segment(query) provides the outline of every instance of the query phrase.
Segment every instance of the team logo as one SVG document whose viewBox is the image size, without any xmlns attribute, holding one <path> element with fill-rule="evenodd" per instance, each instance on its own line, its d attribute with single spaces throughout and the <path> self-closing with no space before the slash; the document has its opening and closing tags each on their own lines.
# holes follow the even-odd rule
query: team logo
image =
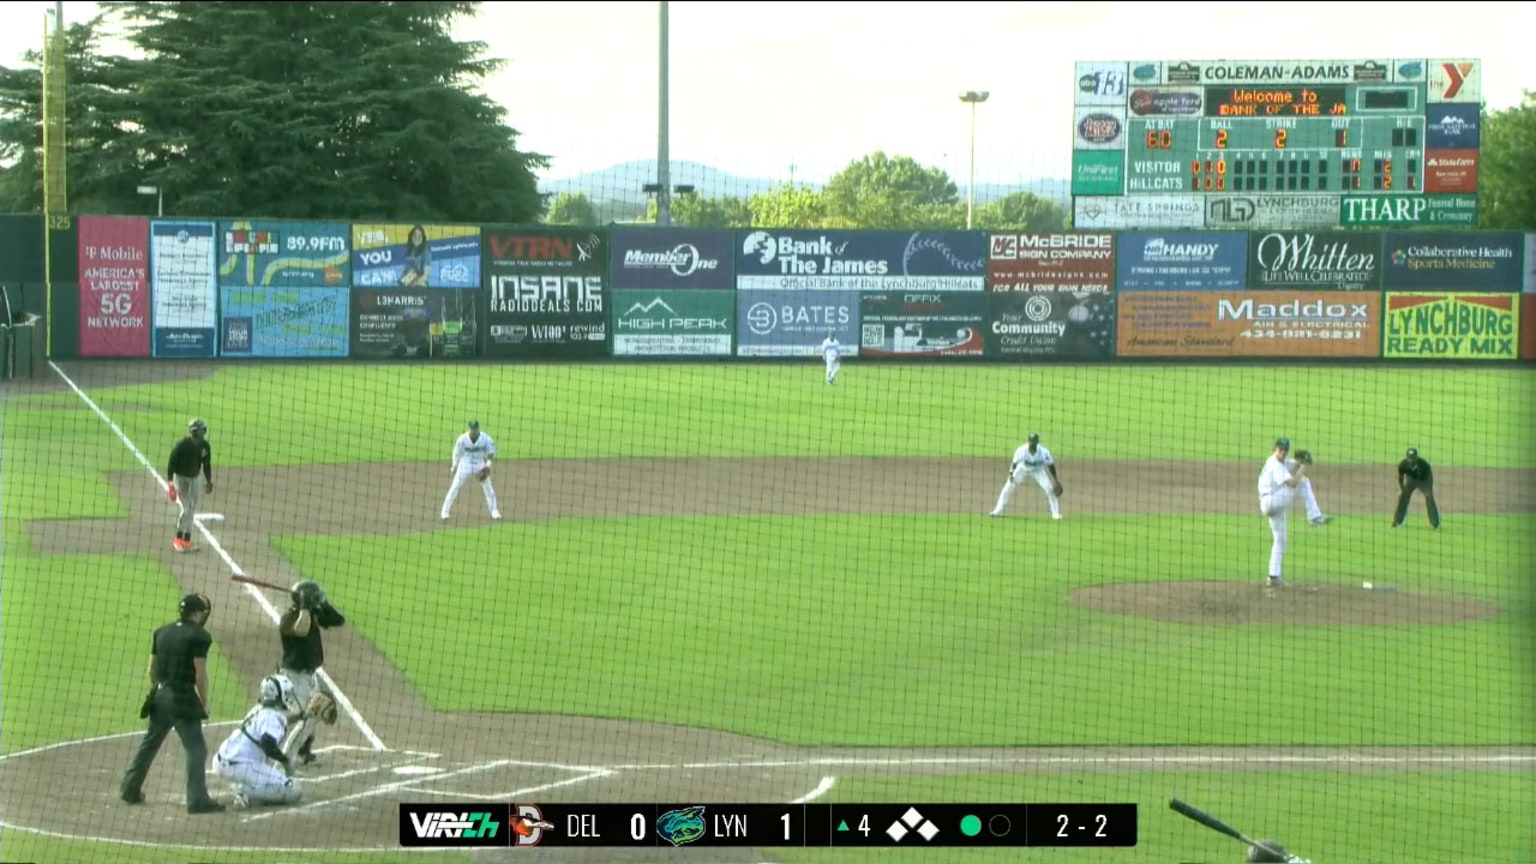
<svg viewBox="0 0 1536 864">
<path fill-rule="evenodd" d="M 1121 122 L 1113 115 L 1102 113 L 1095 113 L 1085 117 L 1079 122 L 1078 127 L 1079 136 L 1089 143 L 1096 144 L 1107 144 L 1113 142 L 1121 135 Z"/>
<path fill-rule="evenodd" d="M 543 819 L 541 809 L 535 804 L 514 805 L 514 816 L 511 826 L 515 840 L 514 845 L 518 847 L 530 847 L 539 845 L 543 837 L 543 831 L 555 829 L 553 824 Z"/>
<path fill-rule="evenodd" d="M 1424 76 L 1424 64 L 1420 61 L 1406 61 L 1398 66 L 1398 76 L 1403 79 L 1408 80 L 1415 80 Z"/>
<path fill-rule="evenodd" d="M 703 806 L 693 806 L 666 812 L 659 817 L 656 823 L 657 834 L 675 847 L 691 843 L 704 835 L 706 828 Z"/>
<path fill-rule="evenodd" d="M 1136 81 L 1143 82 L 1152 82 L 1157 76 L 1157 64 L 1149 63 L 1136 66 L 1132 71 L 1131 75 Z"/>
</svg>

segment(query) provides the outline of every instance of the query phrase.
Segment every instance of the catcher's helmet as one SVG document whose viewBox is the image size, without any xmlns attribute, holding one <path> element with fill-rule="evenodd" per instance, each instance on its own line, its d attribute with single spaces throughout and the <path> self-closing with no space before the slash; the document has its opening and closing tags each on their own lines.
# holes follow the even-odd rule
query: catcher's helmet
<svg viewBox="0 0 1536 864">
<path fill-rule="evenodd" d="M 194 418 L 188 422 L 187 426 L 189 433 L 205 432 L 207 427 L 204 421 L 200 418 Z"/>
<path fill-rule="evenodd" d="M 301 710 L 292 682 L 287 676 L 279 674 L 273 674 L 262 679 L 259 689 L 259 701 L 265 706 L 275 708 L 283 708 L 293 711 Z"/>
<path fill-rule="evenodd" d="M 293 604 L 302 609 L 316 605 L 326 599 L 322 588 L 313 580 L 306 579 L 295 583 L 291 588 L 290 595 Z"/>
<path fill-rule="evenodd" d="M 197 612 L 211 612 L 212 607 L 209 598 L 201 594 L 187 594 L 181 600 L 178 607 L 180 615 L 184 617 Z"/>
<path fill-rule="evenodd" d="M 1289 856 L 1284 847 L 1274 840 L 1265 839 L 1259 841 L 1259 845 L 1249 847 L 1244 858 L 1244 864 L 1285 864 Z"/>
</svg>

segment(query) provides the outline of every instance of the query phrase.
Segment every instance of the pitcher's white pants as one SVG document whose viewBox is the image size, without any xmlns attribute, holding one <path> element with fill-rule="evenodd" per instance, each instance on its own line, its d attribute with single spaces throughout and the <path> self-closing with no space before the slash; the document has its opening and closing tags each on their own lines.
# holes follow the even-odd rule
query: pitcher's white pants
<svg viewBox="0 0 1536 864">
<path fill-rule="evenodd" d="M 281 805 L 298 803 L 302 797 L 302 789 L 280 769 L 267 761 L 228 763 L 217 757 L 214 761 L 215 771 L 230 783 L 235 793 L 244 795 L 250 803 Z"/>
<path fill-rule="evenodd" d="M 452 507 L 463 486 L 482 465 L 473 469 L 460 469 L 455 475 L 442 507 L 440 516 L 444 519 L 448 518 Z M 487 477 L 484 481 L 478 481 L 482 489 L 490 512 L 493 517 L 499 515 L 496 497 L 491 478 Z"/>
<path fill-rule="evenodd" d="M 1032 475 L 1026 469 L 1020 468 L 1011 475 L 1002 490 L 996 505 L 993 511 L 993 515 L 1000 515 L 1010 502 L 1018 485 L 1022 484 L 1026 478 L 1033 476 L 1033 478 L 1045 493 L 1051 514 L 1053 518 L 1060 518 L 1060 511 L 1059 498 L 1053 494 L 1052 489 L 1053 485 L 1047 472 L 1041 471 Z"/>
<path fill-rule="evenodd" d="M 1270 556 L 1268 575 L 1272 578 L 1279 578 L 1282 574 L 1282 562 L 1287 543 L 1287 511 L 1293 501 L 1296 490 L 1290 487 L 1283 487 L 1274 493 L 1260 498 L 1260 512 L 1268 518 L 1272 534 L 1272 546 Z"/>
<path fill-rule="evenodd" d="M 1323 515 L 1314 493 L 1310 478 L 1303 477 L 1298 487 L 1303 496 L 1308 520 L 1313 521 L 1320 519 Z"/>
</svg>

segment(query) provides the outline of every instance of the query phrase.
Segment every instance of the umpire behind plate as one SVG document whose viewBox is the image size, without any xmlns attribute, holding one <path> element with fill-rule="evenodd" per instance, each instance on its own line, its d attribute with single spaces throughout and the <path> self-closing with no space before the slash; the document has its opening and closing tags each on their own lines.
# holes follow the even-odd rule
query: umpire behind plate
<svg viewBox="0 0 1536 864">
<path fill-rule="evenodd" d="M 291 606 L 281 617 L 278 625 L 282 651 L 279 672 L 291 681 L 296 698 L 303 711 L 290 729 L 282 750 L 290 758 L 296 758 L 305 766 L 316 761 L 312 749 L 318 721 L 332 726 L 338 717 L 334 698 L 317 686 L 316 675 L 325 661 L 321 630 L 343 626 L 347 620 L 330 602 L 322 587 L 308 579 L 295 583 L 290 592 Z"/>
</svg>

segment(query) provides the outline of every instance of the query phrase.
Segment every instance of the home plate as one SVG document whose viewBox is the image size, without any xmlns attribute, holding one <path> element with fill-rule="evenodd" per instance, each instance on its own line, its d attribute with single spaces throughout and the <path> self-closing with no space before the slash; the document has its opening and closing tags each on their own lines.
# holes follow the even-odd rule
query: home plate
<svg viewBox="0 0 1536 864">
<path fill-rule="evenodd" d="M 201 513 L 194 516 L 195 521 L 209 521 L 220 522 L 225 521 L 225 517 L 223 514 L 213 513 Z"/>
<path fill-rule="evenodd" d="M 392 772 L 403 775 L 425 775 L 429 774 L 440 773 L 443 769 L 435 767 L 422 765 L 404 765 L 392 768 Z"/>
</svg>

